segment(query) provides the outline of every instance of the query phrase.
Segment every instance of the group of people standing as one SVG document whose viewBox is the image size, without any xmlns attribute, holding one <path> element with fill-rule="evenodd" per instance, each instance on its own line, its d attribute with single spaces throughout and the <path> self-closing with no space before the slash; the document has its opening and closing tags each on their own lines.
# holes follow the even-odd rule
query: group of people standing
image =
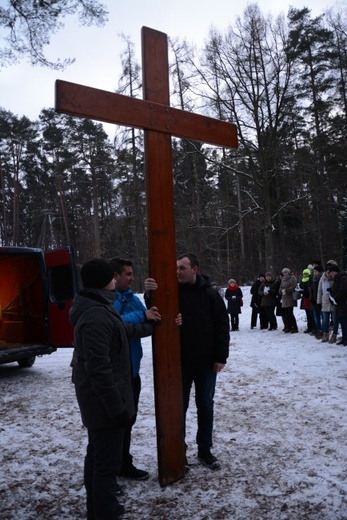
<svg viewBox="0 0 347 520">
<path fill-rule="evenodd" d="M 146 307 L 130 288 L 133 278 L 132 262 L 117 257 L 109 262 L 99 258 L 86 262 L 81 268 L 81 279 L 83 288 L 75 297 L 70 310 L 70 321 L 74 328 L 74 352 L 71 364 L 73 372 L 72 377 L 83 424 L 88 432 L 88 442 L 84 465 L 84 479 L 88 520 L 118 520 L 124 513 L 124 506 L 117 501 L 122 490 L 117 481 L 118 476 L 136 480 L 146 480 L 149 476 L 148 471 L 135 467 L 130 450 L 132 428 L 136 420 L 141 387 L 140 366 L 143 353 L 140 338 L 151 335 L 154 325 L 160 325 L 162 318 L 157 308 L 151 305 L 151 293 L 159 288 L 155 278 L 145 279 Z M 229 322 L 226 307 L 220 293 L 214 290 L 209 279 L 199 272 L 199 261 L 193 253 L 184 253 L 177 258 L 177 271 L 179 311 L 174 323 L 180 327 L 183 406 L 182 412 L 185 417 L 189 404 L 191 389 L 194 384 L 197 413 L 197 454 L 201 463 L 214 470 L 220 467 L 217 457 L 211 453 L 212 443 L 215 387 L 218 373 L 223 369 L 229 355 Z M 186 472 L 190 466 L 186 456 Z"/>
<path fill-rule="evenodd" d="M 251 287 L 251 305 L 252 309 L 251 322 L 251 329 L 256 328 L 259 316 L 260 329 L 277 330 L 277 316 L 282 318 L 285 333 L 297 333 L 298 329 L 294 311 L 297 306 L 305 312 L 308 326 L 304 332 L 312 335 L 323 342 L 336 343 L 347 346 L 347 274 L 340 271 L 336 261 L 331 260 L 323 267 L 319 261 L 315 261 L 302 271 L 302 276 L 296 277 L 289 268 L 283 268 L 280 274 L 275 279 L 269 271 L 260 275 Z M 342 338 L 337 342 L 339 327 L 341 328 Z"/>
<path fill-rule="evenodd" d="M 298 332 L 297 322 L 294 315 L 293 308 L 296 304 L 294 293 L 297 286 L 297 279 L 288 268 L 284 268 L 278 277 L 274 279 L 271 272 L 260 274 L 258 278 L 251 287 L 251 305 L 252 309 L 251 324 L 252 329 L 257 326 L 258 317 L 259 315 L 260 329 L 265 329 L 271 331 L 277 330 L 278 326 L 276 316 L 282 316 L 285 326 L 284 331 L 293 333 Z M 239 316 L 243 302 L 243 292 L 234 279 L 230 279 L 224 296 L 227 301 L 227 306 L 230 317 L 232 331 L 239 331 Z"/>
<path fill-rule="evenodd" d="M 294 307 L 297 306 L 296 290 L 298 284 L 297 279 L 290 269 L 285 267 L 275 279 L 270 271 L 260 275 L 251 288 L 251 305 L 252 309 L 251 322 L 251 329 L 256 328 L 259 315 L 260 329 L 273 331 L 278 329 L 277 317 L 281 316 L 284 326 L 284 332 L 289 333 L 297 333 L 298 329 L 296 319 L 294 313 Z"/>
<path fill-rule="evenodd" d="M 132 262 L 115 257 L 110 262 L 100 259 L 94 259 L 84 264 L 81 270 L 82 290 L 76 295 L 70 310 L 70 321 L 74 328 L 73 381 L 83 423 L 88 432 L 88 443 L 84 466 L 84 482 L 87 494 L 87 520 L 115 520 L 123 516 L 124 510 L 117 497 L 123 492 L 117 481 L 118 476 L 138 480 L 149 478 L 148 471 L 135 467 L 130 450 L 132 428 L 136 420 L 141 388 L 140 366 L 143 353 L 140 338 L 152 334 L 154 325 L 160 325 L 162 318 L 157 308 L 151 305 L 151 293 L 159 288 L 156 280 L 150 277 L 145 280 L 145 306 L 130 288 L 133 280 Z M 193 253 L 184 253 L 177 258 L 177 271 L 179 310 L 175 323 L 180 329 L 183 414 L 185 418 L 189 404 L 191 390 L 194 384 L 197 413 L 197 454 L 200 461 L 212 470 L 220 468 L 218 458 L 211 453 L 212 443 L 215 387 L 218 373 L 223 369 L 229 354 L 229 312 L 232 330 L 239 330 L 239 316 L 243 302 L 243 294 L 235 279 L 230 279 L 225 294 L 226 306 L 216 284 L 199 272 L 199 261 Z M 313 334 L 324 342 L 336 342 L 339 324 L 342 332 L 341 344 L 347 346 L 347 273 L 341 272 L 335 261 L 329 261 L 324 270 L 319 262 L 304 269 L 299 281 L 289 268 L 284 268 L 276 279 L 270 272 L 260 275 L 251 288 L 252 300 L 251 328 L 256 327 L 259 315 L 260 329 L 277 330 L 277 315 L 282 317 L 285 333 L 297 333 L 298 329 L 293 310 L 298 300 L 307 317 L 307 333 Z M 186 457 L 186 471 L 190 467 Z"/>
</svg>

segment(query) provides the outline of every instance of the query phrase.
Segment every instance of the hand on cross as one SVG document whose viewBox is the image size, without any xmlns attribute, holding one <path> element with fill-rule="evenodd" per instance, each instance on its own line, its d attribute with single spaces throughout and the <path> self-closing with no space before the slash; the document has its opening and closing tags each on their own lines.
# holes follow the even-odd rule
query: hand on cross
<svg viewBox="0 0 347 520">
<path fill-rule="evenodd" d="M 158 310 L 158 308 L 153 306 L 145 312 L 146 317 L 148 321 L 152 321 L 157 322 L 161 321 L 161 316 Z"/>
<path fill-rule="evenodd" d="M 175 324 L 178 326 L 181 326 L 182 324 L 182 314 L 180 313 L 176 316 L 175 320 Z"/>
<path fill-rule="evenodd" d="M 158 288 L 158 285 L 154 278 L 148 278 L 146 280 L 145 278 L 144 285 L 145 291 L 148 295 L 150 291 L 159 289 Z"/>
</svg>

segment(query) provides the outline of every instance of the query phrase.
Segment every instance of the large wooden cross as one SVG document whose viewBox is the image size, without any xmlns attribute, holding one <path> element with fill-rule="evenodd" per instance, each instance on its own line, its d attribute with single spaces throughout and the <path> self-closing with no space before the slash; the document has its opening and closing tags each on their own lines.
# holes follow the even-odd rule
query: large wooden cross
<svg viewBox="0 0 347 520">
<path fill-rule="evenodd" d="M 157 306 L 162 316 L 162 324 L 155 331 L 153 339 L 153 355 L 159 482 L 163 486 L 179 479 L 185 475 L 184 419 L 183 414 L 179 330 L 174 321 L 178 311 L 178 294 L 176 272 L 176 257 L 171 135 L 230 148 L 237 148 L 236 125 L 171 108 L 169 102 L 169 76 L 167 35 L 143 26 L 142 38 L 143 100 L 138 99 L 58 80 L 56 84 L 56 112 L 144 129 L 148 246 L 148 274 L 156 279 L 159 287 L 153 294 L 153 304 Z"/>
</svg>

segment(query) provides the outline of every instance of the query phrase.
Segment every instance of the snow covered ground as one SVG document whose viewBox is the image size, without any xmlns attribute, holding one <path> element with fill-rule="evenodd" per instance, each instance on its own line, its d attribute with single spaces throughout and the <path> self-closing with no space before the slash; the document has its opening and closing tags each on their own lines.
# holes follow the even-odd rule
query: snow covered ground
<svg viewBox="0 0 347 520">
<path fill-rule="evenodd" d="M 231 335 L 230 358 L 223 372 L 219 375 L 215 400 L 215 427 L 213 451 L 221 463 L 221 470 L 211 471 L 198 462 L 195 443 L 196 423 L 195 408 L 192 404 L 187 423 L 188 458 L 192 468 L 184 479 L 163 489 L 158 485 L 157 472 L 151 349 L 150 339 L 144 340 L 144 357 L 141 371 L 143 384 L 138 421 L 134 429 L 132 450 L 136 466 L 150 470 L 150 480 L 143 482 L 134 482 L 118 479 L 125 492 L 120 501 L 126 506 L 125 520 L 149 519 L 192 520 L 223 519 L 241 520 L 256 519 L 310 519 L 341 520 L 347 518 L 347 348 L 320 342 L 303 332 L 305 326 L 304 311 L 294 310 L 301 333 L 293 335 L 283 333 L 279 317 L 279 331 L 250 330 L 249 287 L 243 287 L 244 305 L 240 319 L 240 331 Z M 85 518 L 85 496 L 82 478 L 83 459 L 86 445 L 86 432 L 82 426 L 70 378 L 70 349 L 39 358 L 32 368 L 22 369 L 15 364 L 0 365 L 0 520 L 76 520 Z"/>
</svg>

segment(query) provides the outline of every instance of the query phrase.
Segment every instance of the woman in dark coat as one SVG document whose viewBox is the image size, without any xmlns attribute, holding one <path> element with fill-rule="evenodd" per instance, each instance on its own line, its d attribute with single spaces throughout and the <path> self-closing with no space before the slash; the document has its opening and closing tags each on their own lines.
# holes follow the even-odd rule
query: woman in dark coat
<svg viewBox="0 0 347 520">
<path fill-rule="evenodd" d="M 242 291 L 234 279 L 230 279 L 225 293 L 225 297 L 228 303 L 228 314 L 230 314 L 231 324 L 231 331 L 239 331 L 239 314 L 241 314 L 241 307 L 243 295 Z"/>
<path fill-rule="evenodd" d="M 310 296 L 311 296 L 312 278 L 311 272 L 308 268 L 303 270 L 302 280 L 298 283 L 302 293 L 302 296 L 300 305 L 300 309 L 304 310 L 306 315 L 307 323 L 307 329 L 303 332 L 308 333 L 314 331 L 314 324 L 313 315 Z"/>
<path fill-rule="evenodd" d="M 273 278 L 271 273 L 267 272 L 265 275 L 265 281 L 261 285 L 259 289 L 258 293 L 261 297 L 261 305 L 265 310 L 269 324 L 269 331 L 277 330 L 277 322 L 275 314 L 275 308 L 277 303 L 278 283 Z"/>
<path fill-rule="evenodd" d="M 250 291 L 252 296 L 250 306 L 252 307 L 251 324 L 251 330 L 257 326 L 257 317 L 259 313 L 260 329 L 267 329 L 268 325 L 268 321 L 264 307 L 261 306 L 261 298 L 262 298 L 259 294 L 259 289 L 261 285 L 265 279 L 265 274 L 260 274 L 257 280 L 253 284 Z"/>
</svg>

